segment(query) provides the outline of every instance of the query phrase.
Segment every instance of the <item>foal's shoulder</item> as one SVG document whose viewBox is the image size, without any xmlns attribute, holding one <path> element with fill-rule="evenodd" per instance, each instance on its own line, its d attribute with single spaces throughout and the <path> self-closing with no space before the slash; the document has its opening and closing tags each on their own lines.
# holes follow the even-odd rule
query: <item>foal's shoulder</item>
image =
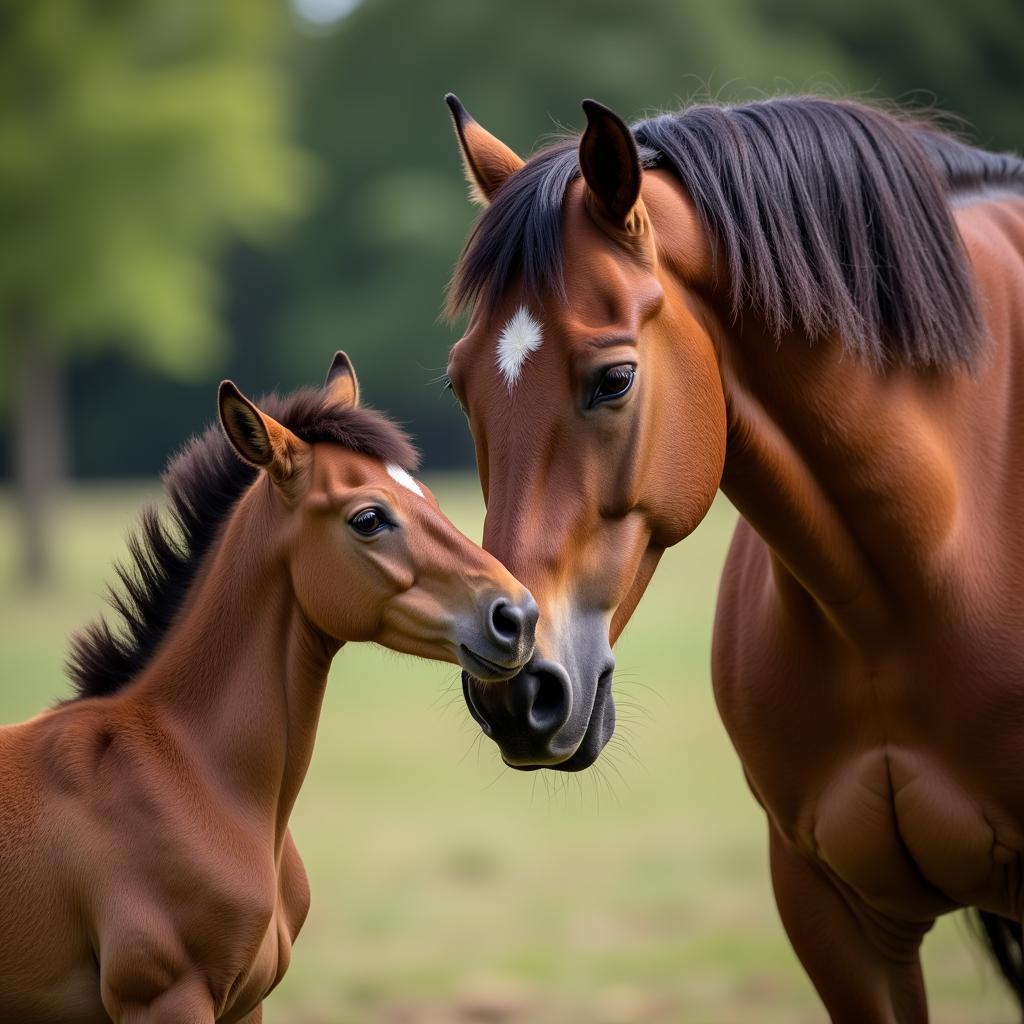
<svg viewBox="0 0 1024 1024">
<path fill-rule="evenodd" d="M 22 768 L 36 775 L 41 786 L 53 795 L 80 797 L 100 790 L 108 766 L 132 744 L 132 737 L 141 734 L 140 727 L 120 696 L 78 700 L 60 705 L 10 729 L 13 735 L 8 745 L 13 744 L 16 734 Z M 5 740 L 0 737 L 0 748 Z"/>
</svg>

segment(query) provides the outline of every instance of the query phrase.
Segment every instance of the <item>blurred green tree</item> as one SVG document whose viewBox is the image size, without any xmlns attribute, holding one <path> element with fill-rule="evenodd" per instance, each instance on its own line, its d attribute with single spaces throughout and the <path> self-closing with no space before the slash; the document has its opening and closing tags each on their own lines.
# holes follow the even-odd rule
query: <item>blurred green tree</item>
<svg viewBox="0 0 1024 1024">
<path fill-rule="evenodd" d="M 312 164 L 288 139 L 290 89 L 282 62 L 282 41 L 290 39 L 288 11 L 274 0 L 117 0 L 106 2 L 13 0 L 0 8 L 0 366 L 0 401 L 10 403 L 14 422 L 14 469 L 25 536 L 24 570 L 34 580 L 48 573 L 46 509 L 62 475 L 65 425 L 62 371 L 71 355 L 111 346 L 170 375 L 187 377 L 207 370 L 220 354 L 218 258 L 227 239 L 236 236 L 263 243 L 301 211 L 310 192 Z"/>
<path fill-rule="evenodd" d="M 290 387 L 316 380 L 335 346 L 345 347 L 354 357 L 368 400 L 383 405 L 414 428 L 431 467 L 471 464 L 472 450 L 459 408 L 431 382 L 441 375 L 455 331 L 436 320 L 448 276 L 473 216 L 442 96 L 454 89 L 483 123 L 525 154 L 562 125 L 581 126 L 580 98 L 594 95 L 632 119 L 657 109 L 673 109 L 693 98 L 747 99 L 768 93 L 811 90 L 933 102 L 966 118 L 986 147 L 1024 145 L 1019 105 L 1024 83 L 1019 41 L 1024 37 L 1024 7 L 1019 0 L 863 0 L 858 4 L 823 4 L 818 0 L 719 0 L 711 5 L 652 0 L 630 5 L 614 0 L 520 0 L 513 6 L 488 0 L 291 0 L 311 21 L 343 14 L 331 23 L 312 25 L 296 47 L 287 82 L 296 90 L 297 138 L 329 170 L 312 211 L 285 244 L 268 253 L 240 244 L 229 255 L 223 310 L 226 370 L 251 387 Z M 208 419 L 213 407 L 208 378 L 201 385 L 167 377 L 160 360 L 133 346 L 147 361 L 129 365 L 111 345 L 107 326 L 77 336 L 77 351 L 103 343 L 107 351 L 75 360 L 72 373 L 74 468 L 86 476 L 155 472 L 179 439 Z M 268 14 L 262 1 L 194 8 L 196 0 L 167 1 L 162 19 L 241 20 L 262 44 L 287 15 L 284 0 Z M 26 80 L 11 30 L 0 41 L 0 84 Z M 56 160 L 49 191 L 77 193 L 80 160 Z M 278 92 L 239 99 L 245 117 L 270 116 L 282 103 Z M 124 271 L 135 288 L 163 288 L 141 263 Z M 52 59 L 64 75 L 86 56 L 70 46 Z M 154 0 L 125 5 L 110 0 L 96 10 L 149 11 Z M 175 231 L 185 199 L 177 192 L 167 207 Z M 61 233 L 49 231 L 47 248 L 64 257 Z M 208 112 L 185 105 L 180 116 L 203 119 Z M 170 318 L 195 309 L 171 302 Z M 206 103 L 206 90 L 195 88 L 192 103 Z M 254 160 L 238 173 L 258 176 Z M 10 149 L 0 125 L 0 151 Z M 125 190 L 124 174 L 110 188 Z M 207 260 L 203 279 L 213 288 Z M 4 8 L 0 28 L 12 19 Z M 91 174 L 106 172 L 95 160 Z"/>
</svg>

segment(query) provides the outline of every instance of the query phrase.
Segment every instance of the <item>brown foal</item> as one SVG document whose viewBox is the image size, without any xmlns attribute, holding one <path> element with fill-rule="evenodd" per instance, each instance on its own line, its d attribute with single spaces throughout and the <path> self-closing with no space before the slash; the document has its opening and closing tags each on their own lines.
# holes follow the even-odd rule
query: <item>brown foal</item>
<svg viewBox="0 0 1024 1024">
<path fill-rule="evenodd" d="M 25 723 L 0 728 L 0 1020 L 9 1024 L 82 1024 L 112 1020 L 121 1024 L 205 1024 L 261 1020 L 261 1003 L 283 975 L 309 904 L 307 879 L 287 823 L 309 763 L 330 662 L 345 641 L 372 641 L 412 655 L 451 662 L 496 681 L 515 675 L 530 655 L 537 606 L 501 564 L 460 534 L 442 514 L 430 492 L 409 475 L 415 455 L 403 433 L 380 414 L 357 406 L 357 382 L 348 359 L 339 352 L 325 387 L 254 405 L 226 381 L 219 392 L 221 431 L 214 427 L 177 457 L 165 479 L 175 515 L 170 529 L 149 512 L 117 605 L 125 617 L 124 632 L 115 636 L 102 623 L 77 640 L 72 664 L 80 696 Z"/>
<path fill-rule="evenodd" d="M 978 908 L 991 950 L 1018 997 L 1024 996 L 1021 923 L 1024 912 L 1024 470 L 1024 162 L 968 147 L 927 124 L 848 102 L 788 97 L 728 108 L 696 107 L 630 126 L 591 100 L 584 135 L 522 160 L 449 98 L 468 178 L 484 206 L 453 281 L 453 308 L 473 307 L 467 332 L 450 352 L 449 379 L 469 418 L 488 506 L 483 543 L 532 589 L 541 607 L 536 656 L 516 680 L 497 686 L 464 676 L 469 709 L 513 767 L 579 770 L 593 763 L 614 730 L 611 648 L 639 601 L 663 551 L 695 530 L 720 487 L 742 514 L 721 581 L 711 660 L 716 700 L 753 792 L 767 814 L 773 887 L 788 936 L 835 1022 L 918 1022 L 928 1019 L 918 948 L 937 916 L 959 907 Z"/>
</svg>

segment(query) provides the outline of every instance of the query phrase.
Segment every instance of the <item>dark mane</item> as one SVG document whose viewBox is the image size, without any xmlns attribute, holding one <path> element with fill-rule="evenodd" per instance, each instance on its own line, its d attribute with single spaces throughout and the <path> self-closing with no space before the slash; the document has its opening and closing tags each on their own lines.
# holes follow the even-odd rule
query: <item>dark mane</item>
<svg viewBox="0 0 1024 1024">
<path fill-rule="evenodd" d="M 191 439 L 169 464 L 163 479 L 170 507 L 165 518 L 152 506 L 143 509 L 141 527 L 129 537 L 129 562 L 115 566 L 122 587 L 110 589 L 109 600 L 120 622 L 117 631 L 101 618 L 73 638 L 67 667 L 79 698 L 107 695 L 123 687 L 148 663 L 176 617 L 203 560 L 240 497 L 256 479 L 257 471 L 237 456 L 218 425 L 210 425 L 203 434 Z M 273 395 L 258 400 L 259 407 L 309 443 L 330 442 L 408 469 L 414 469 L 419 458 L 404 432 L 380 412 L 366 408 L 352 408 L 331 403 L 324 391 L 305 388 L 283 398 Z"/>
<path fill-rule="evenodd" d="M 696 106 L 632 125 L 644 167 L 670 169 L 680 178 L 727 267 L 733 318 L 760 317 L 775 338 L 796 327 L 812 338 L 838 335 L 846 349 L 879 365 L 897 360 L 946 368 L 971 364 L 984 339 L 964 249 L 951 214 L 950 194 L 996 188 L 1024 190 L 1024 161 L 1013 155 L 988 153 L 968 146 L 922 119 L 885 112 L 856 102 L 797 97 L 772 99 L 735 106 Z M 565 190 L 579 175 L 576 139 L 538 153 L 501 188 L 470 234 L 449 290 L 449 309 L 455 314 L 478 300 L 492 305 L 516 279 L 535 297 L 551 289 L 563 296 L 561 220 Z"/>
</svg>

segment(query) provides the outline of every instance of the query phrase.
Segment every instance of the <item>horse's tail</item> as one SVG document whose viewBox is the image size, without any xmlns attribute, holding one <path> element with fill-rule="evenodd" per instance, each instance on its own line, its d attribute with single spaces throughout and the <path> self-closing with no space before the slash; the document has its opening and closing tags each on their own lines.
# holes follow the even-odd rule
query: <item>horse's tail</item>
<svg viewBox="0 0 1024 1024">
<path fill-rule="evenodd" d="M 972 910 L 971 915 L 975 922 L 980 938 L 995 961 L 1001 975 L 1009 987 L 1020 1007 L 1024 1020 L 1024 935 L 1021 923 L 983 910 Z"/>
</svg>

